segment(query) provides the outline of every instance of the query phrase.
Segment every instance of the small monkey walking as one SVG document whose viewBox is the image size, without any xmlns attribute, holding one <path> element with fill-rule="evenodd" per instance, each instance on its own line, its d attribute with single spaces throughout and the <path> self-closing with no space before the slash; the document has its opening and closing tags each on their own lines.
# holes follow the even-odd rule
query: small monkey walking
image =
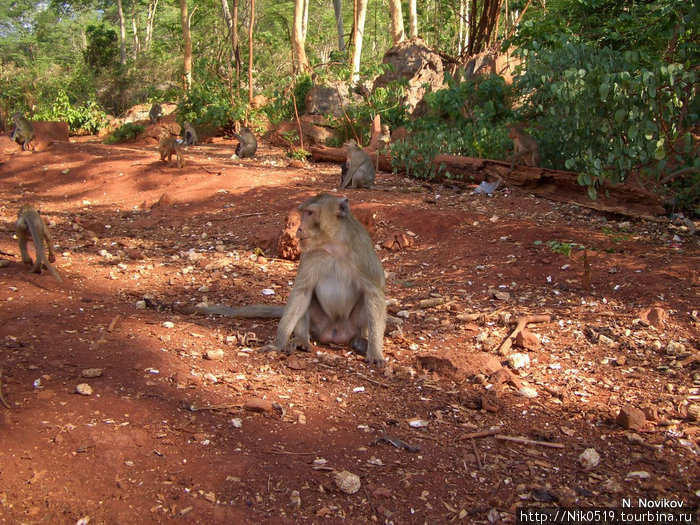
<svg viewBox="0 0 700 525">
<path fill-rule="evenodd" d="M 520 125 L 514 125 L 509 128 L 509 136 L 513 141 L 514 149 L 513 154 L 509 156 L 506 160 L 511 161 L 511 172 L 515 167 L 516 163 L 521 163 L 526 166 L 539 167 L 540 161 L 540 151 L 538 146 L 534 139 L 528 134 L 524 130 Z"/>
<path fill-rule="evenodd" d="M 381 367 L 385 365 L 382 349 L 386 318 L 384 270 L 366 230 L 351 214 L 348 199 L 321 193 L 300 204 L 301 222 L 297 232 L 302 251 L 296 278 L 286 306 L 254 305 L 233 308 L 222 305 L 199 306 L 194 309 L 199 313 L 225 315 L 235 317 L 281 317 L 274 342 L 264 349 L 289 353 L 298 348 L 311 349 L 310 336 L 323 344 L 349 345 L 369 363 Z"/>
<path fill-rule="evenodd" d="M 55 252 L 52 244 L 52 240 L 47 227 L 36 208 L 30 204 L 25 204 L 19 209 L 16 229 L 22 262 L 25 264 L 34 264 L 31 272 L 41 274 L 43 263 L 53 276 L 59 283 L 63 282 L 57 271 L 50 263 L 55 262 L 56 258 Z M 35 259 L 33 262 L 27 250 L 27 241 L 31 238 L 35 246 Z M 44 240 L 49 252 L 49 256 L 47 261 L 44 249 Z"/>
<path fill-rule="evenodd" d="M 184 157 L 181 146 L 176 139 L 167 135 L 161 137 L 158 149 L 161 161 L 165 161 L 167 156 L 167 161 L 169 165 L 172 165 L 172 156 L 176 155 L 177 165 L 181 169 L 184 165 Z"/>
</svg>

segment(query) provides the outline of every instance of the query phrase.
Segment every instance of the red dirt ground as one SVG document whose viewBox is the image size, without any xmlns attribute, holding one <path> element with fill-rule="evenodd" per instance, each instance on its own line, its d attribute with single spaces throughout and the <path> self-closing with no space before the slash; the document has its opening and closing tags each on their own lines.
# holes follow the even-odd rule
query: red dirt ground
<svg viewBox="0 0 700 525">
<path fill-rule="evenodd" d="M 390 322 L 385 339 L 386 370 L 373 369 L 345 349 L 322 347 L 290 357 L 257 351 L 274 336 L 276 321 L 187 316 L 176 312 L 172 304 L 284 302 L 294 279 L 296 263 L 254 254 L 261 240 L 281 231 L 286 213 L 307 197 L 337 187 L 340 168 L 329 163 L 291 169 L 282 151 L 263 146 L 254 160 L 231 161 L 235 142 L 218 141 L 190 148 L 185 169 L 170 167 L 159 161 L 152 144 L 109 145 L 84 139 L 56 145 L 44 152 L 11 154 L 0 167 L 1 250 L 14 255 L 0 272 L 1 390 L 8 407 L 0 406 L 0 523 L 101 524 L 195 523 L 260 524 L 309 523 L 514 523 L 518 507 L 619 507 L 624 497 L 697 506 L 700 496 L 699 444 L 700 365 L 698 321 L 700 277 L 700 237 L 666 221 L 638 221 L 533 197 L 523 190 L 501 190 L 492 197 L 473 195 L 470 188 L 424 185 L 382 172 L 378 177 L 379 190 L 348 190 L 351 207 L 375 214 L 373 235 L 386 271 Z M 22 202 L 36 203 L 50 227 L 58 253 L 57 269 L 66 282 L 60 286 L 48 272 L 33 274 L 20 262 L 14 232 L 17 211 Z M 552 313 L 554 321 L 530 325 L 531 349 L 511 348 L 530 357 L 529 366 L 515 371 L 498 349 L 521 316 Z M 627 405 L 646 410 L 647 420 L 641 429 L 627 429 L 615 423 L 619 410 Z M 361 487 L 354 495 L 341 492 L 334 477 L 341 470 L 359 475 Z M 403 232 L 414 244 L 396 252 L 379 247 L 394 232 Z M 457 369 L 424 370 L 419 357 L 451 358 Z M 669 317 L 656 328 L 640 317 L 651 306 Z M 590 447 L 600 455 L 599 465 L 587 468 L 578 457 Z M 421 448 L 414 453 L 377 438 L 384 435 Z M 248 410 L 251 399 L 273 402 L 265 413 Z M 583 250 L 589 257 L 590 288 L 584 286 Z M 485 361 L 488 356 L 505 367 L 491 376 Z M 549 241 L 574 244 L 570 257 L 564 253 Z M 82 382 L 93 388 L 91 396 L 74 393 Z M 104 370 L 99 378 L 82 377 L 90 367 Z M 525 397 L 519 388 L 530 387 L 538 397 Z M 468 434 L 491 430 L 490 435 L 471 439 Z M 521 437 L 532 441 L 509 441 L 499 436 Z M 219 349 L 224 357 L 204 358 Z"/>
</svg>

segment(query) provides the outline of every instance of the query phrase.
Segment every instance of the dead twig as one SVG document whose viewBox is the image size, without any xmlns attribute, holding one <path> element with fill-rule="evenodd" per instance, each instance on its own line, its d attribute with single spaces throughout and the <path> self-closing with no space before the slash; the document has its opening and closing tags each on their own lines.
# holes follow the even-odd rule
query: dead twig
<svg viewBox="0 0 700 525">
<path fill-rule="evenodd" d="M 454 441 L 460 441 L 485 437 L 492 436 L 499 433 L 502 429 L 499 427 L 493 429 L 475 432 L 462 434 L 456 437 Z"/>
<path fill-rule="evenodd" d="M 390 385 L 370 378 L 361 373 L 357 372 L 356 375 L 372 384 L 386 388 L 390 388 Z"/>
<path fill-rule="evenodd" d="M 480 456 L 477 449 L 475 440 L 471 438 L 471 442 L 474 454 L 476 459 L 477 465 L 479 470 L 483 470 L 483 464 L 482 464 Z"/>
<path fill-rule="evenodd" d="M 117 314 L 112 320 L 108 326 L 107 328 L 107 332 L 110 333 L 113 331 L 116 325 L 121 318 L 121 314 Z"/>
<path fill-rule="evenodd" d="M 565 448 L 565 444 L 540 441 L 534 440 L 522 437 L 514 436 L 509 436 L 498 434 L 494 436 L 497 439 L 505 441 L 509 441 L 527 445 L 533 445 L 561 449 Z"/>
<path fill-rule="evenodd" d="M 554 315 L 546 314 L 542 314 L 540 315 L 532 315 L 521 317 L 518 321 L 516 328 L 514 330 L 506 339 L 498 349 L 497 352 L 501 355 L 506 355 L 512 346 L 513 342 L 519 333 L 530 323 L 542 323 L 554 321 Z"/>
</svg>

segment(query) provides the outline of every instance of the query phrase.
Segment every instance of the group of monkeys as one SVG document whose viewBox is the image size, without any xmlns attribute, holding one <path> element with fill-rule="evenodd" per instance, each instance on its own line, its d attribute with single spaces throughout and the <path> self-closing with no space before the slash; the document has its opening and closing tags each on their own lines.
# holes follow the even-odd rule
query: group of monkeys
<svg viewBox="0 0 700 525">
<path fill-rule="evenodd" d="M 161 161 L 167 161 L 169 165 L 172 165 L 172 156 L 175 155 L 178 168 L 184 167 L 184 160 L 183 147 L 195 145 L 198 141 L 197 133 L 190 122 L 184 122 L 182 130 L 183 135 L 182 138 L 171 136 L 167 130 L 163 129 L 160 139 L 158 149 Z M 249 158 L 254 156 L 257 150 L 257 141 L 253 133 L 246 127 L 241 127 L 239 133 L 231 132 L 239 142 L 235 151 L 235 155 L 239 158 Z M 149 119 L 152 124 L 157 124 L 163 116 L 162 106 L 158 103 L 154 103 L 149 111 Z"/>
<path fill-rule="evenodd" d="M 367 231 L 352 215 L 347 198 L 322 193 L 305 201 L 299 206 L 300 222 L 296 235 L 300 242 L 301 254 L 296 278 L 285 306 L 258 304 L 236 307 L 219 304 L 203 304 L 195 306 L 190 312 L 207 315 L 220 315 L 243 318 L 280 318 L 274 341 L 262 350 L 290 353 L 297 349 L 308 350 L 312 348 L 311 338 L 323 344 L 349 345 L 354 352 L 364 356 L 368 364 L 384 367 L 383 340 L 386 322 L 385 279 L 384 270 Z M 33 265 L 32 272 L 41 273 L 42 265 L 46 266 L 60 284 L 61 278 L 51 264 L 56 259 L 50 234 L 38 211 L 32 205 L 23 205 L 18 214 L 17 233 L 22 262 Z M 352 140 L 344 144 L 348 157 L 341 171 L 341 189 L 373 187 L 376 170 L 369 155 Z M 535 141 L 518 126 L 513 126 L 509 133 L 514 143 L 514 152 L 508 159 L 512 161 L 512 169 L 517 161 L 530 165 L 539 165 L 539 149 Z M 26 245 L 30 235 L 36 247 L 35 262 L 28 254 Z M 388 143 L 388 128 L 383 127 L 379 143 Z M 251 144 L 241 135 L 239 148 L 245 148 Z M 176 150 L 179 145 L 172 137 L 168 137 Z M 49 258 L 44 254 L 44 243 L 48 246 Z"/>
</svg>

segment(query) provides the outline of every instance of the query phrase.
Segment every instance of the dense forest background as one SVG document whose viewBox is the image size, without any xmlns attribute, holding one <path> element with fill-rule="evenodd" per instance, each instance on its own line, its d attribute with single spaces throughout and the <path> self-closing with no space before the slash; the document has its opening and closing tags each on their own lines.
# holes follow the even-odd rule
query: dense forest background
<svg viewBox="0 0 700 525">
<path fill-rule="evenodd" d="M 74 133 L 95 133 L 134 105 L 169 101 L 177 103 L 178 122 L 190 121 L 212 133 L 222 133 L 243 120 L 260 133 L 302 112 L 306 94 L 312 86 L 339 80 L 353 87 L 360 98 L 329 122 L 337 129 L 339 142 L 361 129 L 365 138 L 371 121 L 378 113 L 390 127 L 406 126 L 410 139 L 391 145 L 391 154 L 412 177 L 451 177 L 450 173 L 428 161 L 440 153 L 504 159 L 511 145 L 507 133 L 509 123 L 524 122 L 540 145 L 544 166 L 575 171 L 593 199 L 605 181 L 622 182 L 632 174 L 666 197 L 670 210 L 700 214 L 700 173 L 697 87 L 699 74 L 698 5 L 692 0 L 432 0 L 423 2 L 391 0 L 227 0 L 200 2 L 181 0 L 98 0 L 52 1 L 12 0 L 0 3 L 0 127 L 9 129 L 13 112 L 20 112 L 36 120 L 66 120 Z M 371 81 L 389 67 L 381 61 L 389 48 L 415 35 L 441 56 L 445 66 L 444 86 L 425 95 L 428 110 L 416 119 L 403 104 L 406 84 L 400 80 L 374 90 Z M 497 76 L 472 77 L 463 71 L 470 58 L 488 50 L 511 53 L 521 61 L 512 84 Z"/>
</svg>

